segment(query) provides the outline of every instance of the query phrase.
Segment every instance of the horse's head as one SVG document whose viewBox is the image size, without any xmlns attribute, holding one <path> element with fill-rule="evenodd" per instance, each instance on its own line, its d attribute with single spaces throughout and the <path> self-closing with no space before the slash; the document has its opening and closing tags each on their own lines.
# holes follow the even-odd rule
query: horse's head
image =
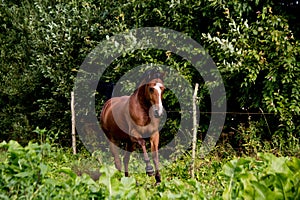
<svg viewBox="0 0 300 200">
<path fill-rule="evenodd" d="M 146 97 L 150 103 L 155 117 L 158 118 L 163 114 L 162 95 L 163 93 L 165 88 L 161 79 L 155 79 L 144 85 L 146 86 L 145 89 Z"/>
</svg>

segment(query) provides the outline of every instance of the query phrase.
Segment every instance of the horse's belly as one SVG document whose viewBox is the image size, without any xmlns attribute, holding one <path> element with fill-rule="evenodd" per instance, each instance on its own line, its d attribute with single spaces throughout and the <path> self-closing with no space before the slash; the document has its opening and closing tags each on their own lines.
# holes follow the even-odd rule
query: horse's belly
<svg viewBox="0 0 300 200">
<path fill-rule="evenodd" d="M 129 135 L 127 134 L 129 130 L 128 123 L 127 125 L 125 113 L 126 113 L 126 103 L 130 97 L 126 96 L 122 96 L 124 97 L 116 97 L 109 100 L 104 106 L 103 110 L 101 114 L 101 126 L 108 138 L 113 138 L 119 140 L 125 140 L 129 138 Z"/>
<path fill-rule="evenodd" d="M 129 112 L 128 107 L 129 96 L 123 96 L 121 97 L 115 97 L 111 99 L 104 105 L 103 110 L 101 114 L 101 126 L 107 137 L 111 139 L 112 138 L 116 140 L 129 140 L 127 139 L 135 140 L 139 138 L 149 138 L 153 134 L 158 131 L 159 119 L 153 118 L 148 125 L 141 126 L 137 125 L 131 118 Z"/>
</svg>

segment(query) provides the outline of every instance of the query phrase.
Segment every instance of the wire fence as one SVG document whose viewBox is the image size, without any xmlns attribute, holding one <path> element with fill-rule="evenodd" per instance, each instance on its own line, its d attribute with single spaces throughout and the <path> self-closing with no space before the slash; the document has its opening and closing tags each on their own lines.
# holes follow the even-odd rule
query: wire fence
<svg viewBox="0 0 300 200">
<path fill-rule="evenodd" d="M 255 112 L 211 112 L 201 111 L 198 113 L 203 114 L 218 114 L 235 115 L 275 115 L 275 113 Z M 167 110 L 166 113 L 182 113 L 186 112 L 191 113 L 194 111 L 190 110 L 183 110 L 177 111 Z"/>
<path fill-rule="evenodd" d="M 204 111 L 200 111 L 199 114 L 218 114 L 235 115 L 276 115 L 275 113 L 255 112 L 229 112 L 214 112 Z M 191 113 L 194 111 L 190 110 L 167 110 L 164 112 L 169 113 Z M 51 111 L 51 113 L 71 113 L 71 111 L 67 111 L 68 110 L 64 111 Z M 48 112 L 44 111 L 46 112 L 44 113 L 50 113 Z M 29 112 L 27 113 L 32 113 L 30 112 Z"/>
</svg>

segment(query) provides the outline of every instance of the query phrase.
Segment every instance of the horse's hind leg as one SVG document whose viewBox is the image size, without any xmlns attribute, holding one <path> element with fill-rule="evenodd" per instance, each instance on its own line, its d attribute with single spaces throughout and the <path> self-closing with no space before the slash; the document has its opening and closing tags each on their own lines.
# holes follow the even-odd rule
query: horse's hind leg
<svg viewBox="0 0 300 200">
<path fill-rule="evenodd" d="M 127 142 L 126 145 L 125 152 L 123 160 L 125 172 L 125 176 L 128 177 L 129 175 L 128 170 L 128 166 L 130 158 L 131 153 L 134 151 L 135 147 L 135 143 L 129 142 Z"/>
<path fill-rule="evenodd" d="M 118 146 L 118 142 L 112 139 L 111 138 L 109 142 L 110 144 L 110 149 L 112 154 L 114 158 L 114 161 L 116 169 L 118 169 L 120 171 L 122 170 L 121 159 L 120 161 Z"/>
</svg>

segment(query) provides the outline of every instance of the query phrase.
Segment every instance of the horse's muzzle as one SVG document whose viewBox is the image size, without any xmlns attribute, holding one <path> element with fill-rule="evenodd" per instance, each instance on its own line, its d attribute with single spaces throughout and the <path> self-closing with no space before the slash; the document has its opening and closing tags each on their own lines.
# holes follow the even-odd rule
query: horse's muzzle
<svg viewBox="0 0 300 200">
<path fill-rule="evenodd" d="M 154 112 L 154 117 L 156 118 L 160 118 L 161 117 L 163 113 L 160 113 L 158 109 L 155 109 Z"/>
</svg>

